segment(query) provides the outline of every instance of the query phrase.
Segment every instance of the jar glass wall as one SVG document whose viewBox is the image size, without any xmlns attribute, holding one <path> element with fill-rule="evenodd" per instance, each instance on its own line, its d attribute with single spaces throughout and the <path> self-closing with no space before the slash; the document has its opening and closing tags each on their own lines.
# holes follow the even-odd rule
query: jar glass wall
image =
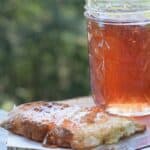
<svg viewBox="0 0 150 150">
<path fill-rule="evenodd" d="M 88 34 L 89 56 L 90 66 L 91 86 L 93 97 L 96 103 L 104 107 L 108 112 L 125 116 L 139 116 L 146 115 L 150 114 L 150 1 L 148 0 L 105 0 L 87 0 L 85 8 L 85 15 L 88 21 Z"/>
</svg>

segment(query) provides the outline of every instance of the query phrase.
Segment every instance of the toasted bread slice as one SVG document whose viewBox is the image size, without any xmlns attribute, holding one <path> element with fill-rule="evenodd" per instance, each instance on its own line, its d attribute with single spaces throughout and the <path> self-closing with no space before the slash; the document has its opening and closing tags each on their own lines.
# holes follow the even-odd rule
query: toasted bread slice
<svg viewBox="0 0 150 150">
<path fill-rule="evenodd" d="M 106 113 L 100 108 L 98 106 L 88 107 L 70 106 L 66 104 L 62 104 L 45 102 L 34 102 L 25 104 L 19 106 L 9 113 L 8 119 L 1 125 L 6 128 L 12 132 L 26 137 L 36 141 L 42 142 L 44 146 L 50 146 L 54 145 L 56 146 L 77 149 L 85 149 L 98 146 L 102 144 L 110 144 L 117 143 L 121 138 L 129 136 L 137 132 L 141 132 L 145 130 L 145 126 L 137 123 L 129 119 L 110 115 Z"/>
</svg>

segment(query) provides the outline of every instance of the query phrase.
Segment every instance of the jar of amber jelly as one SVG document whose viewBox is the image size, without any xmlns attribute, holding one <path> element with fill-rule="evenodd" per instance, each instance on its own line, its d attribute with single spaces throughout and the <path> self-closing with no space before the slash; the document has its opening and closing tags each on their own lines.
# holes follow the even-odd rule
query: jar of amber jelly
<svg viewBox="0 0 150 150">
<path fill-rule="evenodd" d="M 127 116 L 141 116 L 150 114 L 150 0 L 87 0 L 85 8 L 85 15 L 88 21 L 88 34 L 89 56 L 90 67 L 91 85 L 94 101 L 95 99 L 96 104 L 103 106 L 107 112 L 120 115 Z"/>
</svg>

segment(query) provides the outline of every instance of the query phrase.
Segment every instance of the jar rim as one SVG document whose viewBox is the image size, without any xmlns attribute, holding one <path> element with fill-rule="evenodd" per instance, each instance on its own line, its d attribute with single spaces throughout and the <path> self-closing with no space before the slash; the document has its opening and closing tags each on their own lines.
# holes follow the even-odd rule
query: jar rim
<svg viewBox="0 0 150 150">
<path fill-rule="evenodd" d="M 125 1 L 119 0 L 86 0 L 85 11 L 84 15 L 88 18 L 99 20 L 99 19 L 102 20 L 120 21 L 124 22 L 135 22 L 143 20 L 144 21 L 150 21 L 150 1 L 148 0 L 123 0 Z"/>
<path fill-rule="evenodd" d="M 149 10 L 150 10 L 150 0 L 122 0 L 124 1 L 120 0 L 86 0 L 86 3 L 85 8 L 87 9 L 91 9 L 96 11 L 100 11 L 115 12 L 113 11 L 118 12 L 126 12 L 139 11 L 144 10 L 142 11 Z"/>
</svg>

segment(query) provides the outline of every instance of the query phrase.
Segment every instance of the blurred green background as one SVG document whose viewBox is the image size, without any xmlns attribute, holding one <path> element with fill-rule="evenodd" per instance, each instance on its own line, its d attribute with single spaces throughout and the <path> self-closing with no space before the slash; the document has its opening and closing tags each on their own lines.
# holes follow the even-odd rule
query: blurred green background
<svg viewBox="0 0 150 150">
<path fill-rule="evenodd" d="M 88 55 L 86 35 L 86 20 L 83 14 L 84 10 L 84 0 L 0 0 L 0 107 L 9 110 L 14 104 L 18 104 L 35 100 L 58 100 L 81 96 L 89 95 L 90 91 L 89 85 L 88 64 Z"/>
</svg>

